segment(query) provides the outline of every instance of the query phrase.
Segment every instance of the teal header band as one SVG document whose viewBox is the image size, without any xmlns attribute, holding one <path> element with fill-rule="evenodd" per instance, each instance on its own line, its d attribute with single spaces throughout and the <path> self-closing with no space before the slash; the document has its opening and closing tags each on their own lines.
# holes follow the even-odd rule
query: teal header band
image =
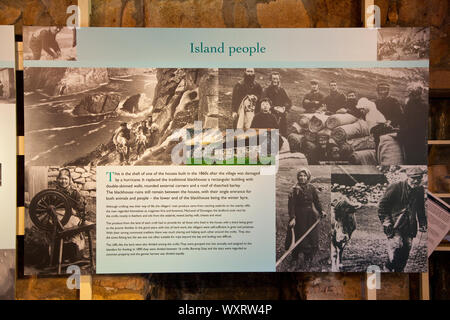
<svg viewBox="0 0 450 320">
<path fill-rule="evenodd" d="M 428 60 L 410 61 L 377 61 L 377 29 L 357 28 L 313 29 L 224 29 L 128 28 L 77 28 L 77 61 L 45 60 L 32 61 L 27 59 L 23 64 L 27 67 L 137 67 L 141 68 L 166 67 L 208 68 L 213 67 L 239 68 L 248 67 L 270 68 L 275 67 L 297 68 L 368 67 L 428 67 Z"/>
</svg>

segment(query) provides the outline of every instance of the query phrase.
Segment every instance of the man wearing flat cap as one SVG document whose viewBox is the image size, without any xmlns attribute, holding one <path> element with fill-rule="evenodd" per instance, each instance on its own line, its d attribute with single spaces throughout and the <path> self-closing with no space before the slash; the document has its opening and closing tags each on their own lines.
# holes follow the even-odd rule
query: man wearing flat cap
<svg viewBox="0 0 450 320">
<path fill-rule="evenodd" d="M 378 82 L 377 89 L 378 98 L 375 102 L 377 108 L 391 124 L 394 127 L 398 128 L 402 119 L 403 114 L 402 107 L 399 101 L 393 97 L 389 96 L 390 90 L 390 85 L 386 82 Z"/>
<path fill-rule="evenodd" d="M 388 271 L 393 272 L 403 272 L 408 260 L 413 240 L 416 236 L 418 231 L 418 223 L 420 232 L 426 232 L 427 224 L 427 219 L 425 213 L 425 191 L 422 182 L 424 171 L 419 167 L 409 167 L 405 170 L 407 178 L 404 180 L 390 184 L 379 203 L 378 215 L 388 240 L 387 248 L 388 256 L 388 260 L 385 266 Z"/>
<path fill-rule="evenodd" d="M 311 91 L 305 95 L 305 96 L 303 100 L 303 109 L 304 107 L 306 113 L 313 113 L 317 111 L 322 107 L 323 103 L 324 96 L 319 92 L 319 81 L 314 79 L 310 81 L 311 85 Z"/>
</svg>

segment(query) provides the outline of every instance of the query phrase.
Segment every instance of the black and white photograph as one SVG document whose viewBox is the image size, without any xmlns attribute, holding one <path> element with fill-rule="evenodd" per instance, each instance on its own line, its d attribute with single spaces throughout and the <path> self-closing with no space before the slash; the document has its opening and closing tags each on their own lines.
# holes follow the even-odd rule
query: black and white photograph
<svg viewBox="0 0 450 320">
<path fill-rule="evenodd" d="M 378 40 L 377 41 L 377 60 L 420 60 L 429 59 L 430 33 L 430 29 L 427 27 L 415 27 L 413 28 L 378 28 L 377 33 Z"/>
<path fill-rule="evenodd" d="M 67 266 L 76 265 L 80 268 L 82 274 L 88 274 L 95 273 L 96 223 L 96 167 L 62 167 L 35 166 L 25 168 L 25 226 L 24 249 L 24 275 L 41 274 L 66 274 Z"/>
<path fill-rule="evenodd" d="M 4 103 L 8 104 L 12 104 L 15 103 L 16 94 L 15 93 L 15 83 L 14 68 L 0 68 L 0 104 Z"/>
<path fill-rule="evenodd" d="M 77 54 L 76 47 L 77 43 L 76 32 L 76 27 L 59 27 L 55 26 L 41 27 L 34 27 L 28 26 L 24 28 L 23 37 L 24 41 L 23 52 L 23 56 L 24 60 L 58 60 L 73 61 L 77 60 Z"/>
<path fill-rule="evenodd" d="M 307 159 L 308 165 L 331 164 L 387 165 L 426 164 L 427 142 L 426 124 L 428 111 L 428 68 L 316 69 L 248 69 L 219 69 L 219 110 L 226 115 L 221 118 L 220 128 L 239 128 L 243 129 L 256 128 L 277 128 L 292 153 L 296 153 Z"/>
<path fill-rule="evenodd" d="M 0 249 L 0 300 L 15 300 L 15 270 L 16 258 L 14 249 Z"/>
<path fill-rule="evenodd" d="M 342 166 L 332 166 L 331 183 L 331 223 L 332 227 L 331 252 L 332 272 L 367 272 L 368 268 L 378 269 L 382 272 L 404 272 L 411 273 L 427 271 L 427 221 L 425 205 L 427 182 L 427 166 Z"/>
<path fill-rule="evenodd" d="M 171 164 L 171 150 L 179 142 L 171 137 L 180 129 L 192 129 L 196 120 L 202 120 L 204 128 L 217 128 L 217 69 L 137 69 L 115 68 L 26 68 L 24 73 L 25 101 L 25 165 L 72 165 L 76 166 L 99 165 L 140 165 Z"/>
<path fill-rule="evenodd" d="M 330 196 L 331 166 L 304 166 L 281 162 L 277 176 L 276 189 L 276 271 L 281 272 L 327 272 L 331 270 L 330 249 L 330 236 L 331 232 L 330 219 Z"/>
</svg>

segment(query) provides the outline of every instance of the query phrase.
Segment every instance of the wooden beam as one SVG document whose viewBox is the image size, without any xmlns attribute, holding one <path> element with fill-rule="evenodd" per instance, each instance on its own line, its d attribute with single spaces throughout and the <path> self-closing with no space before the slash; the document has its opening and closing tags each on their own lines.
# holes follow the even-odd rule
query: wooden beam
<svg viewBox="0 0 450 320">
<path fill-rule="evenodd" d="M 17 207 L 17 217 L 16 230 L 16 234 L 20 236 L 23 235 L 24 235 L 25 225 L 25 208 L 23 207 Z"/>
<path fill-rule="evenodd" d="M 367 294 L 366 296 L 367 300 L 377 300 L 377 290 L 376 288 L 370 289 L 368 285 L 369 281 L 369 277 L 374 275 L 370 273 L 366 273 L 366 290 Z"/>
<path fill-rule="evenodd" d="M 19 71 L 23 70 L 23 42 L 16 42 L 16 70 L 20 70 Z"/>
<path fill-rule="evenodd" d="M 421 273 L 420 280 L 420 294 L 421 300 L 430 300 L 429 280 L 429 273 L 427 272 L 425 273 Z"/>
<path fill-rule="evenodd" d="M 431 145 L 450 145 L 450 140 L 428 140 L 428 144 Z"/>
<path fill-rule="evenodd" d="M 18 136 L 17 139 L 17 155 L 24 155 L 24 136 Z"/>
<path fill-rule="evenodd" d="M 80 300 L 92 300 L 92 276 L 90 275 L 81 275 L 80 282 Z"/>
<path fill-rule="evenodd" d="M 374 5 L 374 0 L 364 0 L 363 3 L 363 15 L 364 19 L 363 23 L 364 27 L 368 28 L 367 24 L 367 20 L 372 14 L 372 12 L 368 13 L 367 12 L 367 8 L 372 5 Z"/>
<path fill-rule="evenodd" d="M 91 10 L 91 1 L 89 0 L 78 0 L 79 13 L 80 17 L 79 22 L 80 20 L 80 27 L 89 27 L 90 18 Z"/>
</svg>

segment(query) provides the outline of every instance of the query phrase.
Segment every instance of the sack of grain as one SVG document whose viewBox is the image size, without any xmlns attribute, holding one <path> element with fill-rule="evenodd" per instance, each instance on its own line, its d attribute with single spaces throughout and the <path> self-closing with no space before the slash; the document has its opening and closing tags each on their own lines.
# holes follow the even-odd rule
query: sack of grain
<svg viewBox="0 0 450 320">
<path fill-rule="evenodd" d="M 301 128 L 308 129 L 309 127 L 309 125 L 310 119 L 315 115 L 311 113 L 312 114 L 302 114 L 299 116 L 298 123 L 299 124 Z"/>
<path fill-rule="evenodd" d="M 279 165 L 283 167 L 288 167 L 293 166 L 293 167 L 301 165 L 308 165 L 308 163 L 307 159 L 304 154 L 297 152 L 293 153 L 284 153 L 279 155 Z"/>
<path fill-rule="evenodd" d="M 305 131 L 305 136 L 306 140 L 312 142 L 316 142 L 318 138 L 317 135 L 317 133 L 312 133 L 314 132 L 307 131 L 306 133 Z"/>
<path fill-rule="evenodd" d="M 338 143 L 342 143 L 349 140 L 362 137 L 369 136 L 369 128 L 366 121 L 362 120 L 359 120 L 353 123 L 341 126 L 334 129 L 332 131 L 331 137 Z"/>
<path fill-rule="evenodd" d="M 377 155 L 378 164 L 383 165 L 400 165 L 404 164 L 404 157 L 402 149 L 397 139 L 397 133 L 392 133 L 380 136 L 380 141 L 378 146 Z"/>
<path fill-rule="evenodd" d="M 347 143 L 351 145 L 355 151 L 371 149 L 375 150 L 375 143 L 372 136 L 364 136 L 366 137 L 362 137 L 353 139 L 347 141 Z"/>
<path fill-rule="evenodd" d="M 325 123 L 329 116 L 328 116 L 324 114 L 314 114 L 311 118 L 309 122 L 309 130 L 312 132 L 316 133 L 320 131 L 325 128 Z"/>
<path fill-rule="evenodd" d="M 331 116 L 327 119 L 325 124 L 328 129 L 333 129 L 340 126 L 348 124 L 351 124 L 357 121 L 358 119 L 352 115 L 347 113 L 343 114 L 336 114 Z"/>
</svg>

